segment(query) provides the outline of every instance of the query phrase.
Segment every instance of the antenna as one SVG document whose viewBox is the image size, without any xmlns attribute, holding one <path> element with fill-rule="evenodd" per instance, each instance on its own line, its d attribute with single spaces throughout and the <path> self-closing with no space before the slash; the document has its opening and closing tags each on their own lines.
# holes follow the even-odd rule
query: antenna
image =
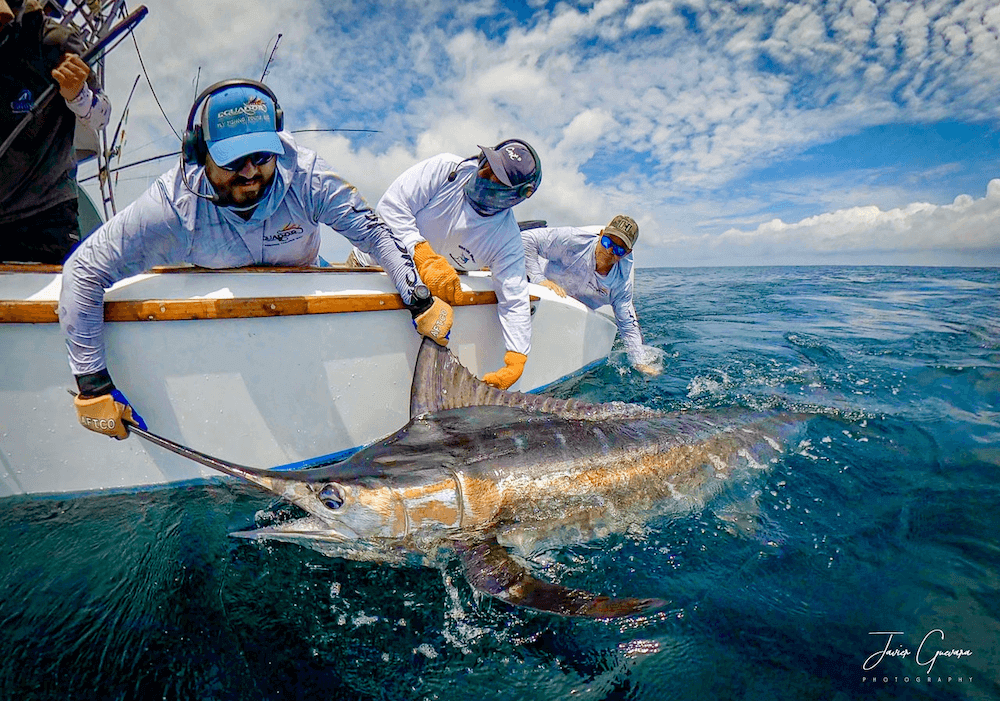
<svg viewBox="0 0 1000 701">
<path fill-rule="evenodd" d="M 124 146 L 124 125 L 127 119 L 130 103 L 142 75 L 137 75 L 127 100 L 124 106 L 122 115 L 118 124 L 113 133 L 111 144 L 106 146 L 103 165 L 99 162 L 100 186 L 105 219 L 109 218 L 108 207 L 110 205 L 112 215 L 117 213 L 116 202 L 114 196 L 114 187 L 117 183 L 117 174 L 113 184 L 109 178 L 111 172 L 111 158 L 117 157 L 119 166 L 121 162 L 121 153 Z M 119 136 L 122 140 L 122 144 L 118 144 Z M 104 191 L 107 184 L 107 192 Z"/>
</svg>

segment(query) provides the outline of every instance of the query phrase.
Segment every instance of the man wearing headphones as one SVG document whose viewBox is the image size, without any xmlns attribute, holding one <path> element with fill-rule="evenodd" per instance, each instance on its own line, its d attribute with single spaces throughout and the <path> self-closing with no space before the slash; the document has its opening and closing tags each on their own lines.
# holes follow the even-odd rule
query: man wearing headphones
<svg viewBox="0 0 1000 701">
<path fill-rule="evenodd" d="M 117 281 L 160 265 L 187 263 L 215 269 L 257 265 L 290 266 L 317 265 L 320 245 L 319 223 L 326 224 L 349 239 L 355 246 L 378 257 L 410 310 L 418 332 L 445 346 L 452 321 L 451 306 L 432 296 L 420 280 L 414 262 L 394 233 L 372 210 L 354 187 L 338 176 L 315 152 L 296 145 L 291 135 L 283 130 L 283 114 L 271 89 L 253 80 L 230 80 L 210 86 L 196 100 L 190 112 L 183 141 L 181 162 L 154 182 L 150 189 L 85 240 L 64 265 L 59 311 L 60 322 L 67 339 L 70 364 L 80 391 L 75 403 L 82 426 L 121 439 L 129 434 L 121 418 L 136 420 L 137 416 L 113 383 L 106 364 L 102 311 L 104 291 Z M 197 110 L 203 103 L 200 124 L 194 125 Z"/>
<path fill-rule="evenodd" d="M 529 198 L 541 182 L 541 164 L 536 152 L 525 141 L 510 139 L 493 148 L 480 146 L 480 155 L 464 159 L 452 154 L 441 154 L 410 167 L 391 184 L 377 205 L 376 211 L 400 237 L 413 258 L 422 278 L 433 294 L 452 304 L 462 302 L 462 287 L 455 269 L 472 270 L 490 268 L 498 301 L 498 312 L 505 345 L 504 367 L 483 377 L 484 382 L 506 390 L 521 376 L 530 348 L 531 327 L 530 304 L 523 252 L 518 225 L 511 207 Z M 352 255 L 360 265 L 378 264 L 375 260 L 355 250 Z"/>
</svg>

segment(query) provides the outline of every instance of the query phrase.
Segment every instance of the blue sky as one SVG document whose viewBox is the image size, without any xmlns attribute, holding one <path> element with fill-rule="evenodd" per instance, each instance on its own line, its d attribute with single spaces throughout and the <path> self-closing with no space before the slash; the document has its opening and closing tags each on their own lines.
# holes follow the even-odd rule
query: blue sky
<svg viewBox="0 0 1000 701">
<path fill-rule="evenodd" d="M 259 77 L 278 32 L 282 36 L 266 79 L 282 101 L 288 129 L 370 129 L 376 132 L 301 133 L 300 142 L 318 151 L 374 205 L 395 176 L 417 161 L 443 151 L 472 156 L 477 146 L 516 136 L 530 141 L 542 157 L 544 180 L 535 197 L 515 209 L 519 219 L 544 219 L 554 226 L 604 224 L 617 213 L 631 214 L 641 225 L 636 257 L 638 267 L 767 264 L 1000 265 L 1000 6 L 987 1 L 937 2 L 674 0 L 510 3 L 430 0 L 371 2 L 165 0 L 154 4 L 135 34 L 153 87 L 175 131 L 180 132 L 198 86 L 231 77 Z M 143 80 L 130 106 L 122 164 L 175 150 L 178 142 Z M 107 77 L 116 122 L 139 69 L 134 47 L 126 42 L 110 55 Z M 116 192 L 119 203 L 131 201 L 173 162 L 167 160 L 121 172 Z M 347 245 L 333 233 L 323 252 L 334 259 L 346 256 Z"/>
</svg>

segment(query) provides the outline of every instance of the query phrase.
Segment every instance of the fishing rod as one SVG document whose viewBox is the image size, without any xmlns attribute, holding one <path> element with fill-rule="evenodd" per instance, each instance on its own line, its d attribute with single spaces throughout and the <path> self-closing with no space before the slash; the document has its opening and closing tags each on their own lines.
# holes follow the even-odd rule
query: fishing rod
<svg viewBox="0 0 1000 701">
<path fill-rule="evenodd" d="M 110 43 L 126 32 L 132 30 L 148 13 L 146 6 L 142 5 L 113 27 L 107 34 L 83 54 L 82 60 L 89 65 L 98 59 Z M 4 155 L 14 141 L 24 130 L 35 117 L 37 112 L 44 108 L 53 97 L 58 89 L 58 83 L 53 82 L 43 92 L 30 110 L 26 113 L 22 119 L 0 147 L 0 158 Z"/>
<path fill-rule="evenodd" d="M 116 173 L 119 171 L 163 159 L 170 158 L 175 158 L 179 155 L 180 151 L 174 151 L 143 159 L 113 168 L 107 170 L 107 174 Z M 336 128 L 334 129 L 308 129 L 292 130 L 291 133 L 338 132 L 380 133 L 380 130 L 366 129 L 359 129 Z M 79 183 L 84 183 L 99 177 L 102 173 L 98 172 L 99 173 L 79 179 Z"/>
<path fill-rule="evenodd" d="M 278 33 L 274 46 L 272 49 L 263 69 L 259 82 L 263 82 L 268 73 L 270 65 L 273 59 L 278 45 L 283 35 L 280 33 Z"/>
</svg>

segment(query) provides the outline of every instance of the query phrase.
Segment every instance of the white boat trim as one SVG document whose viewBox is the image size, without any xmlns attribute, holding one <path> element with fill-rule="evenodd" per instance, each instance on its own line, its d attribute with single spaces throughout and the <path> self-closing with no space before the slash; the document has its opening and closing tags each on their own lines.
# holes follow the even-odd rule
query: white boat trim
<svg viewBox="0 0 1000 701">
<path fill-rule="evenodd" d="M 288 469 L 337 459 L 401 427 L 407 421 L 409 383 L 419 341 L 405 307 L 384 272 L 352 268 L 260 268 L 212 271 L 184 267 L 155 270 L 117 283 L 106 293 L 106 338 L 111 375 L 154 431 L 197 450 L 242 464 Z M 127 490 L 216 478 L 212 471 L 137 439 L 114 441 L 79 427 L 67 389 L 75 388 L 56 314 L 62 277 L 57 266 L 0 265 L 0 342 L 6 353 L 6 371 L 0 379 L 0 496 L 80 493 Z M 512 389 L 535 392 L 605 361 L 617 332 L 613 321 L 570 298 L 560 298 L 546 288 L 532 285 L 533 347 L 523 376 Z M 470 303 L 456 307 L 450 346 L 469 369 L 480 375 L 501 366 L 504 352 L 489 273 L 476 273 L 461 276 Z"/>
</svg>

